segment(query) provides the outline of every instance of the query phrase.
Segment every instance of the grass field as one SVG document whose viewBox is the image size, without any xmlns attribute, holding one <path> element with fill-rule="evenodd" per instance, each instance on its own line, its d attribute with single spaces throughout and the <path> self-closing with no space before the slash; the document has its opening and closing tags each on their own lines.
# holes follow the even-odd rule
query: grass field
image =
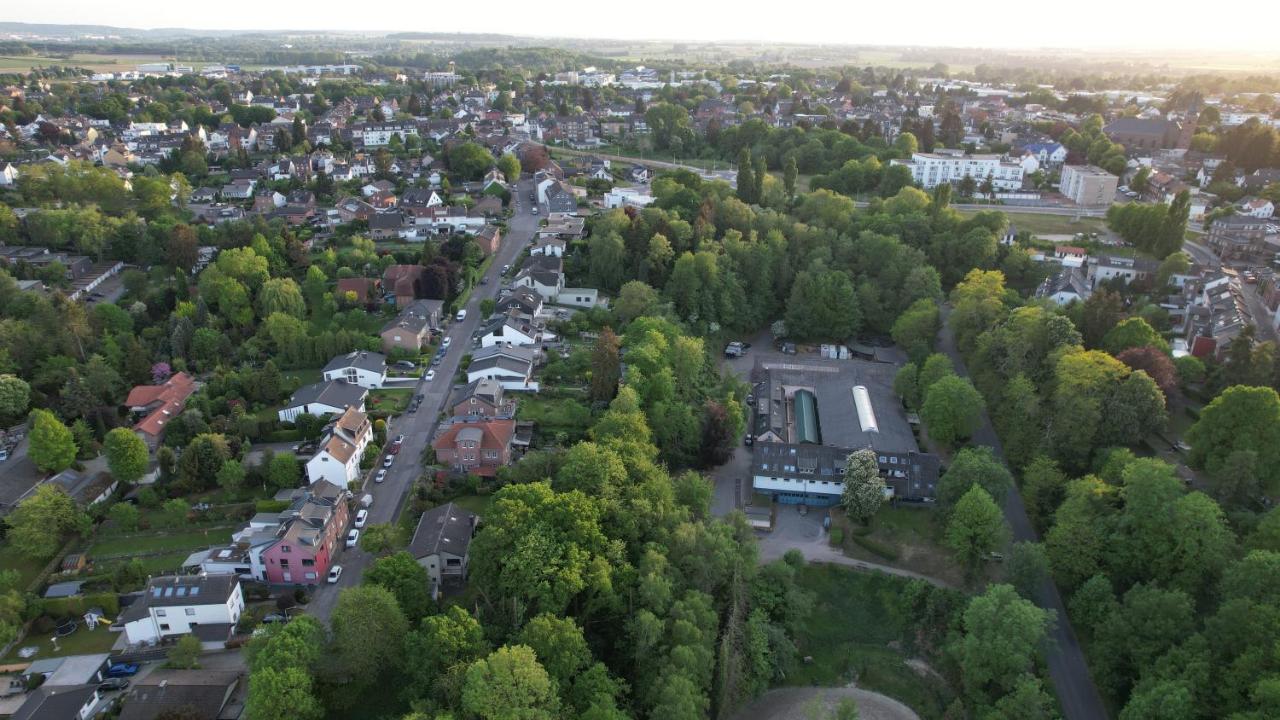
<svg viewBox="0 0 1280 720">
<path fill-rule="evenodd" d="M 453 499 L 452 502 L 458 506 L 484 517 L 492 503 L 493 499 L 491 495 L 465 495 Z"/>
<path fill-rule="evenodd" d="M 11 545 L 0 546 L 0 570 L 17 570 L 20 577 L 18 589 L 26 589 L 29 584 L 33 582 L 43 569 L 47 561 L 33 560 L 23 555 Z"/>
<path fill-rule="evenodd" d="M 366 407 L 371 412 L 378 412 L 390 414 L 399 414 L 405 410 L 414 392 L 413 388 L 396 388 L 370 391 Z"/>
<path fill-rule="evenodd" d="M 904 662 L 909 659 L 889 644 L 903 641 L 908 631 L 895 609 L 907 584 L 907 580 L 883 574 L 865 574 L 837 566 L 816 564 L 803 566 L 797 573 L 797 581 L 803 589 L 813 594 L 815 602 L 809 616 L 803 621 L 795 639 L 799 656 L 811 656 L 813 661 L 801 665 L 786 679 L 786 684 L 796 686 L 842 686 L 855 679 L 859 687 L 889 695 L 909 705 L 924 718 L 940 718 L 950 700 L 949 691 L 934 678 L 922 676 Z"/>
<path fill-rule="evenodd" d="M 868 533 L 863 527 L 850 525 L 839 510 L 833 512 L 833 524 L 845 528 L 843 548 L 846 555 L 874 562 L 883 562 L 946 580 L 957 586 L 963 583 L 964 577 L 947 551 L 940 546 L 940 529 L 936 513 L 929 509 L 885 506 L 877 513 Z M 891 556 L 875 552 L 872 548 L 887 550 Z"/>
<path fill-rule="evenodd" d="M 0 56 L 0 71 L 26 71 L 38 67 L 46 67 L 55 65 L 80 67 L 99 72 L 115 72 L 136 70 L 136 65 L 148 63 L 171 62 L 197 67 L 210 63 L 194 63 L 187 61 L 175 61 L 171 58 L 155 55 L 82 54 L 74 54 L 66 57 L 48 56 Z"/>
<path fill-rule="evenodd" d="M 82 622 L 75 632 L 58 640 L 56 651 L 51 640 L 52 633 L 39 635 L 29 634 L 12 648 L 10 653 L 0 660 L 0 664 L 24 663 L 47 658 L 108 652 L 121 634 L 109 632 L 108 626 L 101 624 L 94 630 L 88 630 Z M 20 648 L 36 646 L 39 650 L 32 658 L 21 658 L 16 654 Z"/>
<path fill-rule="evenodd" d="M 583 438 L 592 421 L 590 410 L 583 401 L 573 398 L 552 398 L 532 396 L 520 398 L 516 414 L 518 420 L 535 422 L 535 431 L 544 437 L 550 437 L 563 431 L 568 437 L 567 441 L 571 443 Z"/>
<path fill-rule="evenodd" d="M 97 542 L 89 548 L 88 555 L 93 560 L 127 556 L 134 554 L 150 553 L 185 550 L 189 551 L 222 543 L 229 541 L 234 526 L 227 525 L 187 531 L 142 533 L 109 538 Z"/>
<path fill-rule="evenodd" d="M 1035 235 L 1070 234 L 1085 232 L 1107 232 L 1104 219 L 1088 217 L 1077 219 L 1072 216 L 1029 213 L 1021 213 L 1009 210 L 1002 206 L 993 206 L 989 209 L 1002 211 L 1019 231 L 1028 231 Z M 963 208 L 958 210 L 964 214 L 977 213 L 977 209 Z"/>
</svg>

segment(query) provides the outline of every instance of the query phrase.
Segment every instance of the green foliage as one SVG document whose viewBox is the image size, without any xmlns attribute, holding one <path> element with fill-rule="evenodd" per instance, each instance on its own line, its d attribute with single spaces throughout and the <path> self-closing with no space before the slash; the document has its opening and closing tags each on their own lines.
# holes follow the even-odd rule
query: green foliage
<svg viewBox="0 0 1280 720">
<path fill-rule="evenodd" d="M 1202 468 L 1216 475 L 1233 451 L 1242 450 L 1256 452 L 1258 477 L 1270 493 L 1280 486 L 1280 397 L 1270 388 L 1235 386 L 1225 390 L 1201 411 L 1200 418 L 1186 433 L 1186 440 L 1192 446 L 1187 460 L 1193 467 Z"/>
<path fill-rule="evenodd" d="M 970 437 L 980 424 L 985 405 L 981 396 L 968 380 L 955 376 L 941 378 L 925 391 L 925 399 L 920 411 L 920 416 L 933 440 L 944 446 L 953 446 L 960 440 Z"/>
<path fill-rule="evenodd" d="M 959 663 L 965 691 L 973 700 L 988 701 L 1014 690 L 1023 674 L 1031 670 L 1053 615 L 1019 596 L 1013 587 L 1006 585 L 991 585 L 984 593 L 973 598 L 963 614 L 964 636 L 955 642 L 953 649 Z"/>
<path fill-rule="evenodd" d="M 972 572 L 992 552 L 1007 542 L 1009 532 L 1004 520 L 1003 513 L 990 496 L 981 486 L 975 485 L 968 490 L 955 505 L 950 515 L 945 537 L 945 545 L 954 552 L 958 560 Z"/>
<path fill-rule="evenodd" d="M 529 647 L 520 645 L 502 647 L 483 659 L 477 660 L 467 669 L 462 694 L 462 707 L 469 715 L 486 720 L 501 720 L 505 718 L 520 718 L 528 720 L 552 720 L 558 716 L 559 705 L 552 680 Z"/>
<path fill-rule="evenodd" d="M 170 648 L 167 654 L 166 667 L 182 669 L 195 669 L 200 667 L 199 659 L 202 652 L 202 646 L 199 638 L 192 634 L 187 634 L 180 637 L 176 643 Z"/>
<path fill-rule="evenodd" d="M 831 340 L 844 341 L 855 336 L 861 326 L 861 315 L 852 284 L 844 274 L 832 271 L 805 272 L 798 273 L 786 309 L 788 336 L 800 340 Z"/>
<path fill-rule="evenodd" d="M 150 460 L 150 453 L 144 441 L 131 430 L 124 428 L 115 428 L 108 432 L 104 441 L 104 449 L 111 472 L 115 478 L 125 483 L 137 482 L 147 470 Z"/>
<path fill-rule="evenodd" d="M 76 507 L 74 500 L 59 486 L 51 484 L 40 484 L 33 493 L 22 500 L 6 518 L 8 526 L 8 541 L 24 555 L 36 559 L 49 559 L 58 551 L 67 535 L 86 532 L 90 525 L 88 517 Z"/>
<path fill-rule="evenodd" d="M 48 473 L 55 473 L 67 469 L 75 460 L 77 449 L 70 430 L 49 411 L 36 408 L 31 415 L 28 455 L 39 470 Z"/>
<path fill-rule="evenodd" d="M 865 524 L 869 523 L 884 501 L 886 485 L 880 473 L 875 451 L 868 449 L 852 452 L 846 459 L 846 468 L 841 504 L 850 518 Z"/>
<path fill-rule="evenodd" d="M 426 569 L 415 560 L 411 554 L 401 551 L 375 560 L 363 574 L 362 580 L 364 584 L 381 586 L 392 592 L 404 616 L 412 621 L 425 617 L 434 609 L 434 603 L 428 591 L 429 581 Z"/>
<path fill-rule="evenodd" d="M 354 688 L 366 688 L 372 685 L 384 670 L 394 665 L 398 655 L 398 644 L 391 640 L 404 637 L 408 629 L 408 624 L 394 594 L 380 585 L 368 584 L 342 590 L 331 617 L 332 637 L 329 659 L 334 665 L 334 669 Z M 372 642 L 376 638 L 382 638 L 384 642 Z"/>
<path fill-rule="evenodd" d="M 989 447 L 981 446 L 965 448 L 958 452 L 942 477 L 938 486 L 937 499 L 940 507 L 946 510 L 955 506 L 962 497 L 975 485 L 980 485 L 997 504 L 1002 504 L 1013 483 L 1012 476 Z"/>
</svg>

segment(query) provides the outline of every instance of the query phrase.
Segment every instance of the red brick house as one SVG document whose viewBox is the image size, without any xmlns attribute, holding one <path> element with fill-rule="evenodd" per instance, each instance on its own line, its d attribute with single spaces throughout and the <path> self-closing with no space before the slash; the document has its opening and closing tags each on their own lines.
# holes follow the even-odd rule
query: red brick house
<svg viewBox="0 0 1280 720">
<path fill-rule="evenodd" d="M 420 265 L 391 265 L 384 271 L 383 279 L 383 289 L 394 296 L 397 307 L 404 307 L 410 304 L 421 295 L 421 285 L 425 268 Z"/>
<path fill-rule="evenodd" d="M 361 305 L 369 305 L 376 302 L 379 280 L 371 278 L 342 278 L 337 280 L 336 295 L 339 301 L 349 293 L 354 293 L 356 302 Z"/>
<path fill-rule="evenodd" d="M 141 417 L 133 428 L 153 450 L 158 444 L 166 424 L 183 411 L 187 400 L 197 389 L 195 379 L 183 372 L 177 372 L 161 385 L 140 385 L 132 388 L 124 404 Z"/>
<path fill-rule="evenodd" d="M 512 440 L 515 434 L 515 423 L 513 419 L 476 418 L 472 419 L 458 419 L 443 428 L 432 442 L 439 463 L 450 467 L 456 471 L 488 476 L 493 475 L 498 468 L 509 464 L 511 460 Z"/>
<path fill-rule="evenodd" d="M 476 244 L 480 246 L 486 256 L 493 255 L 498 251 L 501 239 L 501 230 L 496 226 L 487 224 L 477 232 L 473 239 Z"/>
</svg>

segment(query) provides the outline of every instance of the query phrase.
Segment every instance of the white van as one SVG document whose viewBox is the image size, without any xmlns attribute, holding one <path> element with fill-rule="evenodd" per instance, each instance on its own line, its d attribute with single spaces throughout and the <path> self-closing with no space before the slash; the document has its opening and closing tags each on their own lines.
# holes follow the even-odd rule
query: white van
<svg viewBox="0 0 1280 720">
<path fill-rule="evenodd" d="M 371 507 L 374 501 L 374 498 L 372 494 L 365 494 L 360 498 L 359 505 L 363 508 L 367 508 Z"/>
<path fill-rule="evenodd" d="M 456 317 L 456 322 L 461 322 L 465 320 L 467 313 L 466 309 L 462 309 L 457 312 Z"/>
</svg>

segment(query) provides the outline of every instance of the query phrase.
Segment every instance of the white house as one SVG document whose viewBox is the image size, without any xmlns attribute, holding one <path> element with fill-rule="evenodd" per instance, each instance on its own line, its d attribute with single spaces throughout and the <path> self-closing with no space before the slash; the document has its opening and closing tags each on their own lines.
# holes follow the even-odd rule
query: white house
<svg viewBox="0 0 1280 720">
<path fill-rule="evenodd" d="M 387 380 L 387 365 L 385 356 L 379 353 L 364 351 L 354 351 L 347 354 L 334 357 L 323 369 L 323 379 L 330 381 L 343 381 L 349 384 L 371 389 L 381 389 Z"/>
<path fill-rule="evenodd" d="M 488 348 L 496 345 L 513 346 L 531 346 L 539 344 L 543 339 L 543 334 L 541 328 L 515 314 L 511 314 L 495 318 L 480 329 L 480 337 L 481 347 Z"/>
<path fill-rule="evenodd" d="M 610 209 L 625 207 L 631 207 L 642 208 L 655 202 L 655 198 L 650 194 L 634 188 L 615 187 L 603 197 L 605 208 Z"/>
<path fill-rule="evenodd" d="M 283 422 L 293 422 L 299 415 L 308 414 L 320 416 L 341 414 L 351 407 L 363 412 L 365 399 L 368 393 L 366 388 L 340 381 L 327 381 L 308 385 L 298 389 L 278 412 L 279 419 Z"/>
<path fill-rule="evenodd" d="M 317 452 L 306 464 L 306 472 L 310 483 L 326 480 L 341 488 L 348 487 L 349 483 L 358 479 L 360 475 L 360 463 L 365 450 L 373 438 L 372 426 L 366 414 L 350 407 L 339 418 L 326 436 L 322 439 Z"/>
<path fill-rule="evenodd" d="M 1271 218 L 1275 212 L 1275 207 L 1272 201 L 1262 198 L 1246 198 L 1240 202 L 1237 208 L 1240 215 L 1263 219 Z"/>
<path fill-rule="evenodd" d="M 467 369 L 468 384 L 483 379 L 496 380 L 506 390 L 537 391 L 538 385 L 532 382 L 534 349 L 492 346 L 477 351 Z"/>
<path fill-rule="evenodd" d="M 121 613 L 120 620 L 124 625 L 129 644 L 154 644 L 167 637 L 196 633 L 201 638 L 222 636 L 224 641 L 240 618 L 245 606 L 244 598 L 238 578 L 233 575 L 182 575 L 157 577 L 150 580 L 142 596 Z"/>
<path fill-rule="evenodd" d="M 11 186 L 15 184 L 19 175 L 18 167 L 14 163 L 5 162 L 0 164 L 0 187 L 7 186 Z"/>
</svg>

